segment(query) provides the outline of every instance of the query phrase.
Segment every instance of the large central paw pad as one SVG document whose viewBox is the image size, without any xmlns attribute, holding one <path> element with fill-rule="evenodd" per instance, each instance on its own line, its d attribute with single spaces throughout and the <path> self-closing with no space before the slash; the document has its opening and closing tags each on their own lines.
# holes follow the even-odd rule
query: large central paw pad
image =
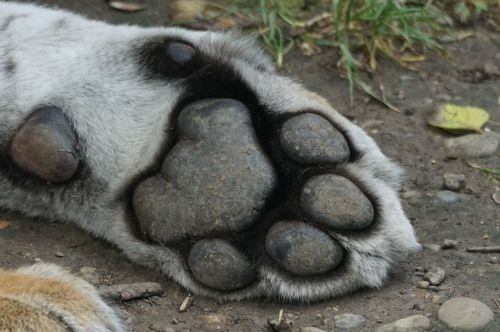
<svg viewBox="0 0 500 332">
<path fill-rule="evenodd" d="M 341 293 L 365 285 L 378 286 L 387 273 L 392 251 L 399 246 L 397 237 L 412 240 L 411 230 L 396 227 L 380 230 L 395 220 L 390 214 L 404 218 L 388 184 L 371 175 L 366 167 L 355 163 L 360 154 L 352 149 L 342 131 L 324 116 L 309 111 L 278 117 L 267 116 L 264 110 L 256 110 L 232 99 L 210 99 L 192 103 L 182 109 L 177 117 L 175 145 L 167 152 L 159 172 L 143 181 L 135 188 L 133 206 L 142 231 L 151 240 L 176 251 L 182 263 L 175 268 L 183 270 L 182 282 L 200 293 L 237 298 L 260 291 L 267 295 L 274 293 L 297 299 L 319 298 Z M 380 236 L 390 238 L 387 245 Z M 378 191 L 377 186 L 385 189 Z"/>
<path fill-rule="evenodd" d="M 150 239 L 160 243 L 169 244 L 190 238 L 215 234 L 240 231 L 250 226 L 254 222 L 276 182 L 276 176 L 270 161 L 259 145 L 247 108 L 237 101 L 226 99 L 214 99 L 194 103 L 183 109 L 179 116 L 177 126 L 178 142 L 168 154 L 163 163 L 160 173 L 143 181 L 136 189 L 134 195 L 134 208 L 143 230 Z"/>
</svg>

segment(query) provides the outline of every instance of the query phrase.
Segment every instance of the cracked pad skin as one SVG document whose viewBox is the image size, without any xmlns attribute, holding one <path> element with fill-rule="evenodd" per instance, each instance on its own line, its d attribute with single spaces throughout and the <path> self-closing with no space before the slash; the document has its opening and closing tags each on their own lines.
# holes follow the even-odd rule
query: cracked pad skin
<svg viewBox="0 0 500 332">
<path fill-rule="evenodd" d="M 160 173 L 143 181 L 136 189 L 134 195 L 134 208 L 142 230 L 153 241 L 164 244 L 174 243 L 192 237 L 198 237 L 213 234 L 240 231 L 252 225 L 264 205 L 276 182 L 276 176 L 270 161 L 261 149 L 254 131 L 248 109 L 242 104 L 234 100 L 224 99 L 211 99 L 193 103 L 181 110 L 177 123 L 178 141 L 164 160 Z"/>
</svg>

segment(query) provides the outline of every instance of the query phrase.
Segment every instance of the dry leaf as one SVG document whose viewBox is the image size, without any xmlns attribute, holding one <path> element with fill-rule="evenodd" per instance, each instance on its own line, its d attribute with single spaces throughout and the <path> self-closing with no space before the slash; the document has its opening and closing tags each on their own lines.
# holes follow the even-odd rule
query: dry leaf
<svg viewBox="0 0 500 332">
<path fill-rule="evenodd" d="M 445 104 L 440 107 L 437 112 L 428 119 L 428 123 L 433 126 L 452 132 L 463 131 L 470 131 L 481 132 L 482 127 L 489 119 L 489 114 L 483 109 L 475 107 L 463 106 L 449 104 Z"/>
<path fill-rule="evenodd" d="M 178 0 L 173 3 L 174 15 L 174 21 L 183 21 L 192 20 L 197 18 L 203 15 L 203 11 L 206 9 L 207 5 L 206 1 L 196 0 Z"/>
<path fill-rule="evenodd" d="M 317 46 L 309 42 L 305 41 L 301 43 L 300 43 L 299 47 L 302 52 L 302 54 L 306 56 L 310 56 L 315 55 L 321 53 L 321 49 Z"/>
<path fill-rule="evenodd" d="M 137 3 L 133 3 L 118 1 L 109 1 L 109 6 L 114 9 L 131 13 L 141 11 L 145 9 L 144 5 L 139 4 Z"/>
<path fill-rule="evenodd" d="M 10 224 L 10 222 L 9 221 L 1 220 L 0 221 L 0 230 L 7 228 Z"/>
</svg>

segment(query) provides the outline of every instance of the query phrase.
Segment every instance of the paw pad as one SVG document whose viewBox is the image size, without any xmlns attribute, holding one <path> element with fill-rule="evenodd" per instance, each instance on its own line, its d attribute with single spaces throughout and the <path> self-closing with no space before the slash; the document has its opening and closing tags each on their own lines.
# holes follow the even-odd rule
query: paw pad
<svg viewBox="0 0 500 332">
<path fill-rule="evenodd" d="M 307 180 L 300 195 L 300 203 L 303 210 L 307 217 L 315 221 L 333 229 L 337 229 L 356 230 L 368 227 L 374 218 L 374 210 L 370 201 L 357 186 L 347 179 L 337 175 L 328 174 L 324 175 L 315 176 Z"/>
<path fill-rule="evenodd" d="M 10 155 L 18 167 L 44 180 L 57 183 L 69 180 L 77 171 L 79 164 L 79 159 L 77 149 L 77 138 L 73 131 L 67 118 L 60 109 L 53 107 L 44 107 L 34 111 L 19 128 L 12 139 L 10 150 Z"/>
<path fill-rule="evenodd" d="M 262 151 L 252 125 L 248 109 L 237 101 L 225 99 L 203 100 L 192 104 L 182 110 L 178 119 L 178 140 L 163 162 L 160 173 L 143 181 L 136 189 L 134 195 L 134 208 L 142 229 L 149 238 L 159 243 L 170 244 L 190 238 L 215 234 L 240 231 L 250 226 L 254 222 L 276 183 L 275 172 L 268 157 Z"/>
<path fill-rule="evenodd" d="M 177 117 L 175 145 L 167 153 L 158 173 L 142 181 L 135 189 L 133 205 L 140 226 L 145 235 L 154 242 L 176 249 L 184 261 L 185 273 L 196 281 L 205 292 L 236 292 L 261 286 L 267 282 L 277 282 L 279 287 L 292 279 L 298 289 L 307 289 L 312 284 L 346 275 L 350 283 L 357 283 L 354 274 L 373 263 L 355 267 L 360 254 L 354 251 L 350 236 L 355 232 L 367 234 L 378 215 L 371 200 L 356 183 L 348 169 L 351 150 L 343 134 L 326 118 L 314 113 L 304 113 L 280 119 L 273 118 L 271 124 L 260 123 L 269 119 L 254 112 L 238 101 L 227 99 L 209 99 L 195 102 L 183 108 Z M 259 132 L 263 128 L 276 128 L 265 133 Z"/>
<path fill-rule="evenodd" d="M 287 155 L 296 161 L 302 164 L 314 164 L 318 165 L 323 164 L 337 165 L 348 160 L 350 154 L 347 142 L 341 133 L 324 118 L 318 115 L 311 113 L 307 113 L 295 116 L 285 122 L 282 127 L 279 136 L 281 147 Z"/>
<path fill-rule="evenodd" d="M 312 226 L 302 222 L 294 221 L 280 221 L 273 225 L 266 235 L 265 246 L 267 252 L 281 267 L 290 272 L 304 276 L 321 274 L 334 269 L 341 261 L 343 257 L 343 249 L 335 240 L 322 231 Z"/>
<path fill-rule="evenodd" d="M 254 281 L 257 275 L 256 271 L 252 264 L 246 256 L 225 240 L 219 239 L 207 239 L 198 241 L 191 247 L 188 258 L 188 265 L 195 278 L 203 284 L 211 288 L 223 290 L 234 290 L 245 286 Z"/>
</svg>

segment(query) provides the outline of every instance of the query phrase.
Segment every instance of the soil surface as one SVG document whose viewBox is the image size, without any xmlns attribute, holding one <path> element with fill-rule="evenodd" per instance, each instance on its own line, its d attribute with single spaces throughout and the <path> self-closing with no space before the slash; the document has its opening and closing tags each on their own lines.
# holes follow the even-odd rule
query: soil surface
<svg viewBox="0 0 500 332">
<path fill-rule="evenodd" d="M 492 177 L 468 166 L 462 159 L 446 159 L 442 142 L 451 135 L 428 126 L 426 120 L 440 103 L 446 102 L 483 107 L 491 114 L 491 121 L 486 127 L 500 134 L 500 75 L 488 74 L 493 66 L 500 68 L 500 34 L 478 23 L 471 28 L 473 36 L 445 46 L 455 58 L 452 62 L 431 54 L 425 62 L 418 64 L 419 72 L 410 72 L 392 63 L 381 61 L 382 68 L 372 82 L 383 82 L 386 96 L 403 109 L 401 113 L 391 111 L 361 94 L 355 96 L 353 105 L 349 106 L 348 86 L 337 70 L 338 53 L 327 49 L 318 55 L 307 57 L 298 52 L 287 55 L 284 72 L 296 77 L 312 90 L 324 95 L 337 109 L 370 133 L 388 156 L 397 161 L 408 171 L 402 194 L 405 210 L 411 219 L 421 243 L 425 245 L 423 250 L 395 268 L 385 286 L 377 290 L 363 290 L 349 296 L 306 306 L 260 300 L 235 303 L 218 303 L 213 300 L 195 297 L 186 312 L 179 313 L 179 307 L 188 294 L 178 286 L 157 273 L 127 261 L 116 248 L 85 233 L 70 225 L 48 223 L 41 220 L 30 220 L 5 214 L 0 218 L 10 222 L 9 226 L 0 230 L 0 266 L 12 268 L 42 260 L 59 264 L 80 276 L 82 267 L 96 268 L 92 281 L 100 286 L 140 281 L 159 281 L 164 288 L 164 295 L 147 299 L 116 303 L 133 331 L 271 331 L 267 319 L 276 319 L 281 308 L 294 331 L 309 325 L 330 331 L 335 331 L 334 316 L 343 313 L 359 314 L 367 318 L 366 324 L 355 331 L 371 331 L 382 325 L 411 315 L 420 314 L 428 316 L 432 322 L 432 331 L 447 331 L 436 318 L 438 308 L 443 301 L 456 296 L 472 297 L 488 305 L 496 314 L 491 331 L 500 331 L 500 254 L 469 253 L 465 249 L 472 246 L 500 245 L 500 205 L 491 198 L 496 193 L 500 198 L 500 183 Z M 130 23 L 146 26 L 167 24 L 167 0 L 145 1 L 147 10 L 133 14 L 114 11 L 103 0 L 68 1 L 64 0 L 38 1 L 66 8 L 93 18 L 116 23 Z M 466 175 L 466 186 L 447 202 L 434 195 L 443 190 L 443 175 L 448 172 Z M 447 276 L 436 291 L 416 288 L 415 284 L 422 279 L 422 271 L 431 267 L 443 267 Z M 473 162 L 493 168 L 500 168 L 499 154 Z M 445 239 L 457 240 L 456 248 L 445 250 L 437 248 Z"/>
</svg>

